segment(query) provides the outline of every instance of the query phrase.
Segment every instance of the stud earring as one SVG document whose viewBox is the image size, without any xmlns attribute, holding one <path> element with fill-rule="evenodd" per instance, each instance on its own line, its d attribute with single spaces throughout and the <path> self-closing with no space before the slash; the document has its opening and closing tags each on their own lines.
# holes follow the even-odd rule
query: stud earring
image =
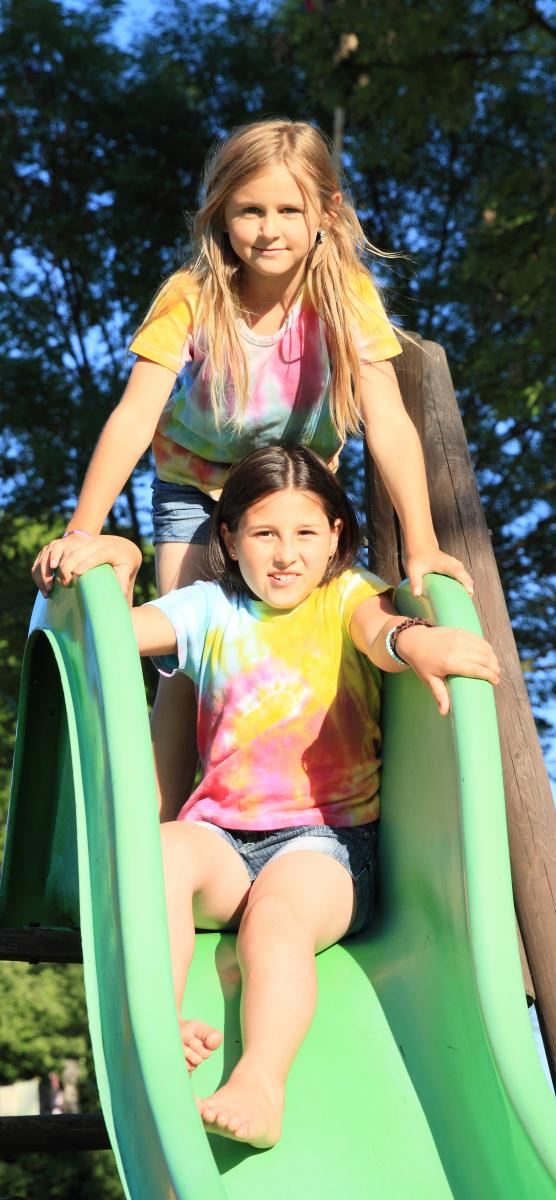
<svg viewBox="0 0 556 1200">
<path fill-rule="evenodd" d="M 316 244 L 319 245 L 323 243 L 326 237 L 326 230 L 322 228 L 318 230 L 316 237 Z"/>
</svg>

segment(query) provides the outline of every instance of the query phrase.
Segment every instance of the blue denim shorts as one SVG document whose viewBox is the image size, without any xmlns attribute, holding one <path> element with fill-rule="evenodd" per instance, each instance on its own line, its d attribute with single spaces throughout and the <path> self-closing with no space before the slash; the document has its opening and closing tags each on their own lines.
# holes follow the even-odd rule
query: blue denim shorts
<svg viewBox="0 0 556 1200">
<path fill-rule="evenodd" d="M 210 519 L 216 503 L 213 499 L 193 486 L 165 482 L 155 477 L 152 484 L 152 494 L 153 543 L 183 542 L 189 544 L 208 544 L 210 529 Z"/>
<path fill-rule="evenodd" d="M 354 883 L 356 903 L 354 915 L 347 933 L 352 934 L 360 931 L 368 924 L 373 914 L 376 884 L 377 860 L 378 821 L 356 827 L 338 828 L 325 825 L 302 826 L 270 831 L 227 830 L 208 822 L 198 822 L 204 826 L 213 829 L 229 843 L 242 858 L 252 882 L 270 860 L 287 853 L 299 850 L 312 850 L 326 854 L 342 864 L 349 872 Z"/>
</svg>

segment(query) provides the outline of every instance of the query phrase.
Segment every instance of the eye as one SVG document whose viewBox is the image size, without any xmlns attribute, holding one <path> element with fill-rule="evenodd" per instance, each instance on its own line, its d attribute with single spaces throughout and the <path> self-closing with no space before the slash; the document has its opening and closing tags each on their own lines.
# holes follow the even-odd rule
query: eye
<svg viewBox="0 0 556 1200">
<path fill-rule="evenodd" d="M 261 210 L 258 206 L 253 205 L 249 206 L 245 206 L 242 210 L 242 215 L 255 214 L 260 214 Z"/>
<path fill-rule="evenodd" d="M 310 537 L 315 536 L 317 531 L 313 529 L 307 528 L 309 529 L 301 529 L 298 534 L 303 537 Z"/>
<path fill-rule="evenodd" d="M 267 539 L 273 536 L 273 531 L 269 529 L 265 530 L 260 530 L 256 531 L 255 535 L 256 538 Z"/>
<path fill-rule="evenodd" d="M 285 206 L 282 211 L 287 214 L 302 214 L 303 210 L 297 207 L 291 206 Z"/>
</svg>

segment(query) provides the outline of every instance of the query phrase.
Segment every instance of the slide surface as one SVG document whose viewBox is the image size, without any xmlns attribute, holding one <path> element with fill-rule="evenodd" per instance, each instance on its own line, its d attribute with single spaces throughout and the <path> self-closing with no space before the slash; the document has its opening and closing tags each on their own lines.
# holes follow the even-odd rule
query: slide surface
<svg viewBox="0 0 556 1200">
<path fill-rule="evenodd" d="M 203 1133 L 184 1064 L 173 1006 L 151 754 L 141 671 L 127 610 L 110 568 L 103 566 L 48 602 L 37 599 L 24 667 L 5 860 L 0 893 L 0 923 L 5 926 L 81 927 L 90 1026 L 101 1102 L 124 1188 L 131 1200 L 338 1200 L 449 1200 L 556 1200 L 556 1105 L 538 1062 L 528 1021 L 516 942 L 493 692 L 485 682 L 455 679 L 450 685 L 454 712 L 443 721 L 424 687 L 410 673 L 385 680 L 380 913 L 371 929 L 318 956 L 319 998 L 315 1021 L 293 1068 L 288 1087 L 283 1139 L 265 1153 Z M 196 1071 L 193 1084 L 201 1095 L 214 1090 L 239 1051 L 238 972 L 231 935 L 199 934 L 185 1002 L 188 1015 L 199 1015 L 225 1029 L 224 1048 Z M 426 600 L 415 601 L 403 587 L 397 596 L 401 612 L 423 613 L 442 623 L 478 628 L 472 604 L 457 583 L 429 575 Z"/>
</svg>

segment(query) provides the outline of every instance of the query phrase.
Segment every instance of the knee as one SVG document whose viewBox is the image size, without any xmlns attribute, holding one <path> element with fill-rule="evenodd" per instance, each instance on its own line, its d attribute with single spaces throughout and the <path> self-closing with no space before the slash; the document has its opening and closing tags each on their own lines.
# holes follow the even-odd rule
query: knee
<svg viewBox="0 0 556 1200">
<path fill-rule="evenodd" d="M 246 908 L 239 927 L 238 942 L 244 942 L 247 938 L 251 941 L 259 937 L 266 941 L 271 934 L 274 943 L 283 939 L 290 942 L 293 937 L 298 938 L 302 932 L 302 924 L 293 904 L 286 894 L 278 891 L 258 889 L 255 883 L 251 890 Z"/>
</svg>

